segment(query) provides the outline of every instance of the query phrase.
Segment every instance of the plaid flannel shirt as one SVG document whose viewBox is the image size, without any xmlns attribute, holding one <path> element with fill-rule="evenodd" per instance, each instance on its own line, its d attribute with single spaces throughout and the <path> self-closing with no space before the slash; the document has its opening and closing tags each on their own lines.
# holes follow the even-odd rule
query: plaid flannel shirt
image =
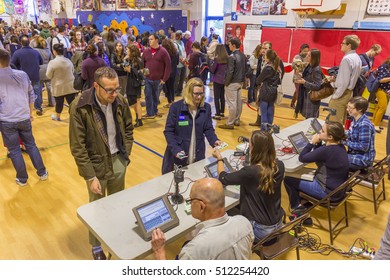
<svg viewBox="0 0 390 280">
<path fill-rule="evenodd" d="M 375 149 L 374 143 L 375 135 L 375 130 L 373 125 L 366 115 L 362 115 L 357 121 L 353 120 L 349 130 L 347 132 L 347 136 L 348 136 L 346 144 L 348 148 L 348 154 L 349 162 L 356 165 L 364 167 L 368 167 L 372 165 L 376 154 Z"/>
</svg>

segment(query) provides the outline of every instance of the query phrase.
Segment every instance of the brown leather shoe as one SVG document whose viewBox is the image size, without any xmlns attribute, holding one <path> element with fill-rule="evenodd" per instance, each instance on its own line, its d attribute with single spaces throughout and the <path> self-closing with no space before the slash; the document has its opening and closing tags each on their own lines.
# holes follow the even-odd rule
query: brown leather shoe
<svg viewBox="0 0 390 280">
<path fill-rule="evenodd" d="M 219 125 L 218 127 L 222 129 L 234 129 L 234 125 L 222 124 L 224 125 Z"/>
<path fill-rule="evenodd" d="M 106 256 L 102 250 L 94 252 L 92 249 L 92 253 L 94 260 L 106 260 Z"/>
<path fill-rule="evenodd" d="M 260 128 L 261 124 L 261 116 L 257 115 L 257 118 L 255 122 L 253 123 L 249 123 L 250 126 L 259 126 Z"/>
</svg>

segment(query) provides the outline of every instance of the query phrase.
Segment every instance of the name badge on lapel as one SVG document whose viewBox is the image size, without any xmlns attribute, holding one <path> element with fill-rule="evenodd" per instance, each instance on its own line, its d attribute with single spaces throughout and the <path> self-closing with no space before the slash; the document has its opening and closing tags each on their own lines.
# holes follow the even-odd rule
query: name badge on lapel
<svg viewBox="0 0 390 280">
<path fill-rule="evenodd" d="M 178 124 L 180 126 L 189 126 L 189 122 L 187 121 L 179 121 Z"/>
<path fill-rule="evenodd" d="M 188 120 L 185 120 L 185 116 L 183 115 L 179 115 L 179 120 L 178 125 L 181 126 L 189 126 L 189 124 Z"/>
</svg>

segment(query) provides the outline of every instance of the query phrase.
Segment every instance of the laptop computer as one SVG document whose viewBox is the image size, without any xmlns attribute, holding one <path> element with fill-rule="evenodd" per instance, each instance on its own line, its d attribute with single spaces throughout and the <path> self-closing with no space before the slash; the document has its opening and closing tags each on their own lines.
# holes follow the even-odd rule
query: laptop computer
<svg viewBox="0 0 390 280">
<path fill-rule="evenodd" d="M 219 163 L 216 161 L 209 164 L 204 167 L 208 176 L 209 177 L 213 178 L 218 179 L 217 163 Z M 223 157 L 224 166 L 224 170 L 228 173 L 230 173 L 234 171 L 234 170 L 225 157 L 224 159 Z"/>
<path fill-rule="evenodd" d="M 293 146 L 296 153 L 300 154 L 305 147 L 309 142 L 308 138 L 305 135 L 302 131 L 288 136 L 288 138 Z"/>
<path fill-rule="evenodd" d="M 322 130 L 322 126 L 320 122 L 319 122 L 317 118 L 315 118 L 311 121 L 310 125 L 311 123 L 311 126 L 316 133 L 319 134 L 320 134 Z"/>
<path fill-rule="evenodd" d="M 160 228 L 164 232 L 165 232 L 179 225 L 179 220 L 173 208 L 168 199 L 166 194 L 163 195 L 140 205 L 132 209 L 135 216 L 140 229 L 140 234 L 143 239 L 147 241 L 151 240 L 152 236 L 152 233 L 155 228 Z"/>
</svg>

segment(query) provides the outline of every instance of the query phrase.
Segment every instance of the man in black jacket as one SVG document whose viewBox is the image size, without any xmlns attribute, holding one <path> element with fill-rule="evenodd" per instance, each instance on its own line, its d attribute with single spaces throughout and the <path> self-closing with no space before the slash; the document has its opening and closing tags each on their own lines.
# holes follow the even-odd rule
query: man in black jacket
<svg viewBox="0 0 390 280">
<path fill-rule="evenodd" d="M 240 126 L 240 118 L 242 110 L 242 105 L 241 92 L 243 84 L 245 80 L 246 66 L 246 58 L 244 54 L 239 50 L 241 43 L 239 39 L 234 37 L 229 41 L 229 47 L 232 52 L 228 59 L 228 67 L 225 80 L 225 90 L 226 102 L 228 107 L 229 113 L 228 119 L 226 124 L 218 126 L 219 128 L 226 129 L 234 129 L 234 126 Z"/>
</svg>

